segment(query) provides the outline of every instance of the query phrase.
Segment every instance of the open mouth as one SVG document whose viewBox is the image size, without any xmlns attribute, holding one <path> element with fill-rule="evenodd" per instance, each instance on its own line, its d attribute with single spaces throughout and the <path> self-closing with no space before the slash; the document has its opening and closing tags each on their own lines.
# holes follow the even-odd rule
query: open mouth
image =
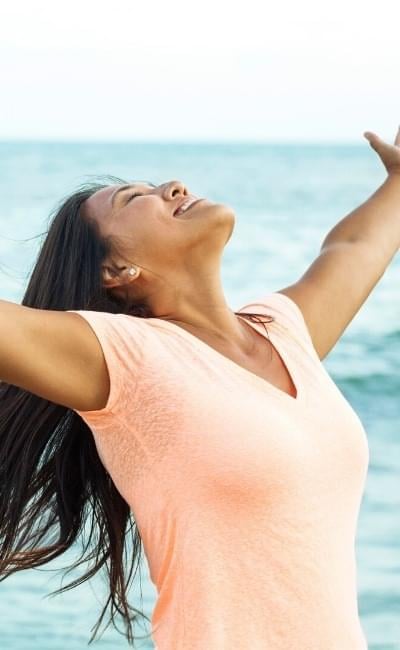
<svg viewBox="0 0 400 650">
<path fill-rule="evenodd" d="M 190 212 L 193 207 L 199 203 L 199 202 L 205 200 L 201 198 L 195 201 L 186 209 L 182 212 L 174 213 L 173 217 L 174 216 L 176 218 L 184 218 L 187 212 Z"/>
</svg>

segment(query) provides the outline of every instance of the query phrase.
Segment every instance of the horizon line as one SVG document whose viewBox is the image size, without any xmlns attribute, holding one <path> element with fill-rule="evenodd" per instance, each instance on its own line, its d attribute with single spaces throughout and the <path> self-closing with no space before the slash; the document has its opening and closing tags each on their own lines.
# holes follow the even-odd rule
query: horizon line
<svg viewBox="0 0 400 650">
<path fill-rule="evenodd" d="M 367 142 L 366 139 L 360 138 L 361 140 L 332 138 L 333 139 L 286 139 L 241 138 L 223 139 L 206 139 L 202 138 L 196 139 L 175 140 L 153 139 L 126 139 L 72 138 L 55 138 L 11 137 L 5 138 L 0 136 L 0 144 L 7 143 L 26 143 L 49 144 L 103 144 L 117 145 L 121 144 L 126 145 L 178 145 L 215 145 L 238 144 L 261 145 L 340 145 L 364 146 Z"/>
</svg>

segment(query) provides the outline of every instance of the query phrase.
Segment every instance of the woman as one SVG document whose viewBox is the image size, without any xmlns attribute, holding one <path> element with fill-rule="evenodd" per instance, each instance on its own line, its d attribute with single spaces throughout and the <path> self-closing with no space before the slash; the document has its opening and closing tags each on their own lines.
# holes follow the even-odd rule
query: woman
<svg viewBox="0 0 400 650">
<path fill-rule="evenodd" d="M 297 282 L 279 291 L 268 292 L 234 313 L 225 302 L 220 275 L 222 252 L 233 231 L 234 215 L 230 207 L 192 196 L 178 180 L 158 186 L 146 183 L 84 187 L 62 203 L 50 226 L 21 305 L 0 300 L 0 579 L 16 571 L 44 564 L 70 547 L 79 538 L 87 514 L 91 514 L 90 542 L 97 529 L 98 539 L 84 560 L 96 560 L 86 574 L 63 589 L 70 588 L 92 576 L 105 563 L 109 574 L 110 595 L 94 631 L 92 642 L 108 605 L 123 616 L 128 642 L 133 642 L 132 623 L 141 613 L 127 603 L 127 587 L 143 546 L 158 595 L 152 618 L 152 635 L 157 649 L 354 650 L 367 647 L 358 616 L 354 546 L 357 519 L 368 466 L 368 446 L 362 424 L 321 363 L 361 307 L 396 253 L 400 242 L 400 129 L 393 146 L 368 131 L 365 135 L 385 165 L 389 176 L 373 195 L 328 232 L 317 258 Z M 127 531 L 132 533 L 130 572 L 125 576 L 124 553 Z"/>
</svg>

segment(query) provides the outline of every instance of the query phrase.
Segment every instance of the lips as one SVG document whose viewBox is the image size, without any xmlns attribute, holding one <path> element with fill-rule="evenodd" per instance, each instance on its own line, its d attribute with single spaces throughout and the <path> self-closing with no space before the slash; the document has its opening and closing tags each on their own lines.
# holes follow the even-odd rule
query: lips
<svg viewBox="0 0 400 650">
<path fill-rule="evenodd" d="M 190 195 L 183 198 L 175 210 L 173 214 L 173 216 L 176 216 L 176 213 L 186 204 L 192 202 L 194 202 L 196 196 Z"/>
<path fill-rule="evenodd" d="M 186 212 L 190 211 L 192 207 L 193 207 L 199 202 L 203 200 L 205 200 L 201 198 L 196 200 L 191 203 L 189 207 L 185 209 L 182 213 L 177 214 L 180 208 L 188 202 L 188 201 L 187 197 L 178 207 L 173 214 L 174 217 L 177 218 L 183 217 L 186 213 Z"/>
</svg>

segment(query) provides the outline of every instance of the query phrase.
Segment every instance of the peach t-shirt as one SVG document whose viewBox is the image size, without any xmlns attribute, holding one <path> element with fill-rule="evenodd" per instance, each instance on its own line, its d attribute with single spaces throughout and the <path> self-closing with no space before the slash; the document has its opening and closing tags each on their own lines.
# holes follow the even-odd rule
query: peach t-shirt
<svg viewBox="0 0 400 650">
<path fill-rule="evenodd" d="M 367 439 L 360 419 L 326 371 L 317 354 L 298 304 L 283 294 L 272 291 L 240 309 L 274 316 L 274 322 L 266 323 L 268 337 L 286 365 L 297 390 L 296 399 L 236 363 L 178 325 L 165 320 L 83 310 L 73 310 L 87 320 L 100 341 L 110 375 L 110 394 L 104 410 L 78 412 L 91 429 L 101 460 L 130 508 L 139 530 L 157 598 L 152 616 L 152 637 L 157 650 L 365 650 L 367 645 L 358 614 L 355 545 L 357 522 L 370 458 Z M 263 325 L 246 320 L 263 338 L 267 336 Z M 266 364 L 271 353 L 266 341 Z"/>
</svg>

